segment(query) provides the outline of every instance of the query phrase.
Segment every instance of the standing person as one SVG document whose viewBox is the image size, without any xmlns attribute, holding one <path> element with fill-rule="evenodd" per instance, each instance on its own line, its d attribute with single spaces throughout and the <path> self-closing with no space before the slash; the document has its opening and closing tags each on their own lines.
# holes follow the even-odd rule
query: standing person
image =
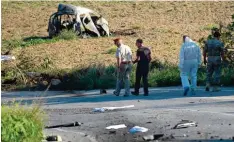
<svg viewBox="0 0 234 142">
<path fill-rule="evenodd" d="M 210 91 L 211 82 L 213 73 L 214 73 L 214 79 L 212 85 L 214 85 L 213 90 L 214 91 L 220 91 L 219 85 L 220 86 L 221 68 L 221 58 L 224 62 L 224 43 L 221 42 L 220 39 L 221 34 L 220 33 L 216 31 L 213 35 L 214 38 L 207 40 L 207 42 L 206 42 L 203 54 L 204 60 L 204 64 L 207 65 L 207 72 L 206 87 L 206 91 Z M 208 57 L 208 61 L 207 59 Z"/>
<path fill-rule="evenodd" d="M 183 43 L 180 50 L 179 64 L 180 74 L 182 85 L 184 89 L 184 91 L 183 95 L 186 96 L 190 88 L 191 88 L 191 92 L 194 96 L 195 94 L 195 90 L 197 86 L 197 74 L 198 68 L 201 63 L 201 51 L 198 45 L 187 36 L 183 36 Z M 188 77 L 190 76 L 191 82 L 191 87 L 190 85 Z"/>
<path fill-rule="evenodd" d="M 141 78 L 143 78 L 144 92 L 144 96 L 148 96 L 149 93 L 148 88 L 148 78 L 149 68 L 149 64 L 151 60 L 151 52 L 149 48 L 144 46 L 143 45 L 143 40 L 141 39 L 137 39 L 136 41 L 136 45 L 138 48 L 136 56 L 137 56 L 135 61 L 133 61 L 133 63 L 137 63 L 136 75 L 135 90 L 132 94 L 137 96 L 138 95 L 139 95 L 140 84 Z"/>
<path fill-rule="evenodd" d="M 129 46 L 123 44 L 122 40 L 120 38 L 116 38 L 115 40 L 114 38 L 114 44 L 118 47 L 116 52 L 117 66 L 117 77 L 116 90 L 114 91 L 114 95 L 119 96 L 121 89 L 122 84 L 124 83 L 125 85 L 125 94 L 124 96 L 126 97 L 130 95 L 130 82 L 129 77 L 130 79 L 130 74 L 132 66 L 131 64 L 132 62 L 132 52 Z"/>
</svg>

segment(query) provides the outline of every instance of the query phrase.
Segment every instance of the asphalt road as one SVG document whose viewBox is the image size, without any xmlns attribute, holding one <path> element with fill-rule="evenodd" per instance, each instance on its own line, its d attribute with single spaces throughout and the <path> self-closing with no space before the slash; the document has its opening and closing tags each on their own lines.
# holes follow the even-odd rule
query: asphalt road
<svg viewBox="0 0 234 142">
<path fill-rule="evenodd" d="M 96 90 L 84 92 L 75 91 L 71 92 L 54 92 L 50 91 L 45 93 L 39 92 L 2 92 L 2 103 L 10 102 L 12 99 L 19 100 L 23 104 L 27 102 L 29 104 L 34 101 L 42 103 L 42 107 L 48 114 L 48 121 L 44 122 L 48 126 L 75 122 L 76 121 L 84 123 L 80 126 L 72 127 L 64 127 L 49 129 L 45 129 L 45 135 L 54 135 L 58 134 L 62 137 L 64 141 L 77 142 L 139 142 L 143 141 L 142 137 L 146 135 L 157 134 L 164 134 L 164 136 L 158 140 L 161 141 L 232 141 L 234 134 L 234 87 L 222 88 L 222 92 L 205 92 L 203 87 L 199 88 L 195 96 L 189 95 L 185 97 L 183 96 L 181 87 L 169 87 L 165 88 L 150 88 L 150 96 L 133 96 L 125 97 L 121 96 L 117 97 L 112 95 L 113 90 L 107 90 L 107 94 L 99 94 L 99 90 Z M 197 122 L 197 126 L 180 129 L 173 129 L 174 126 L 182 120 L 189 120 Z M 119 107 L 126 106 L 129 105 L 134 105 L 134 107 L 115 110 L 107 110 L 104 112 L 93 112 L 93 108 L 110 107 Z M 143 133 L 141 132 L 134 134 L 129 133 L 129 129 L 135 126 L 146 127 L 150 131 Z M 110 130 L 105 130 L 106 126 L 124 124 L 128 127 L 119 129 L 118 129 L 111 133 Z"/>
</svg>

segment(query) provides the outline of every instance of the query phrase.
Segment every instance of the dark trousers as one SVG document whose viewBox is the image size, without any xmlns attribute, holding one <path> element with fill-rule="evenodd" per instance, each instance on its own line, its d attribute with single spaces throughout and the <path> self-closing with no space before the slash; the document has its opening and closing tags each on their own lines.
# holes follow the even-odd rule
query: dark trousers
<svg viewBox="0 0 234 142">
<path fill-rule="evenodd" d="M 148 77 L 149 69 L 149 65 L 146 65 L 142 66 L 137 66 L 136 75 L 135 90 L 136 93 L 139 93 L 141 78 L 143 78 L 144 93 L 147 94 L 148 94 Z"/>
<path fill-rule="evenodd" d="M 221 64 L 216 64 L 209 62 L 207 64 L 207 83 L 209 83 L 213 85 L 218 85 L 218 86 L 220 85 L 221 71 Z M 212 83 L 212 77 L 214 73 L 214 78 Z"/>
</svg>

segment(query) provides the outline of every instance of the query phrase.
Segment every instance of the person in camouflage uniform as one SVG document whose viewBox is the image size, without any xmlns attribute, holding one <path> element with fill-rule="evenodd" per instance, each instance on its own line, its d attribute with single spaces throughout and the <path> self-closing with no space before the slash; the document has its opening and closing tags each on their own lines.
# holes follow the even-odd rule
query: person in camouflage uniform
<svg viewBox="0 0 234 142">
<path fill-rule="evenodd" d="M 214 85 L 213 90 L 214 91 L 220 91 L 220 89 L 218 86 L 220 85 L 221 69 L 221 62 L 224 61 L 224 43 L 220 41 L 220 38 L 221 34 L 217 31 L 215 31 L 213 35 L 213 38 L 207 40 L 207 42 L 206 42 L 203 54 L 204 58 L 204 64 L 207 65 L 207 74 L 206 87 L 206 91 L 210 91 L 210 88 L 211 84 Z M 214 78 L 212 83 L 212 79 L 212 78 L 214 72 Z"/>
</svg>

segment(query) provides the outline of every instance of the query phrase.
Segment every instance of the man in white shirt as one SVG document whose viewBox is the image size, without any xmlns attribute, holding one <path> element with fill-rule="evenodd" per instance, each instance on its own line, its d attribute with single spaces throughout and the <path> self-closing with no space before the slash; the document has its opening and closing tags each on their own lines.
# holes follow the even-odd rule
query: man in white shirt
<svg viewBox="0 0 234 142">
<path fill-rule="evenodd" d="M 132 52 L 129 46 L 123 44 L 122 40 L 120 38 L 116 38 L 115 40 L 114 38 L 114 44 L 118 47 L 116 52 L 117 66 L 117 77 L 116 90 L 114 91 L 114 95 L 119 96 L 121 89 L 122 84 L 126 85 L 125 86 L 125 94 L 124 96 L 126 97 L 130 95 L 130 80 L 129 80 L 132 67 Z"/>
</svg>

